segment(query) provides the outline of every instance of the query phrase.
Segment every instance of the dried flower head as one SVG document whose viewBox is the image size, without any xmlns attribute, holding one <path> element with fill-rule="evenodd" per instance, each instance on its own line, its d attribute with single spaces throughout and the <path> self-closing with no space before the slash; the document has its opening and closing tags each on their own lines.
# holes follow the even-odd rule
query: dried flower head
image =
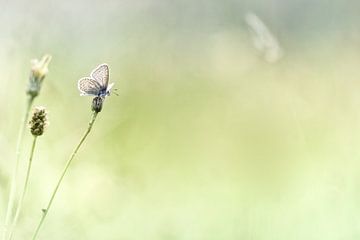
<svg viewBox="0 0 360 240">
<path fill-rule="evenodd" d="M 102 106 L 103 104 L 104 98 L 100 97 L 95 97 L 92 102 L 92 110 L 96 112 L 97 113 L 101 111 L 102 110 Z"/>
<path fill-rule="evenodd" d="M 51 56 L 49 55 L 44 55 L 41 60 L 35 59 L 34 58 L 31 62 L 32 68 L 31 66 L 31 71 L 29 79 L 29 83 L 28 87 L 27 92 L 30 96 L 35 97 L 39 94 L 41 87 L 43 79 L 44 79 L 48 72 L 48 66 L 51 60 Z"/>
<path fill-rule="evenodd" d="M 30 129 L 33 136 L 39 136 L 43 134 L 45 128 L 48 124 L 47 115 L 47 113 L 44 107 L 35 107 L 32 117 L 29 123 Z"/>
</svg>

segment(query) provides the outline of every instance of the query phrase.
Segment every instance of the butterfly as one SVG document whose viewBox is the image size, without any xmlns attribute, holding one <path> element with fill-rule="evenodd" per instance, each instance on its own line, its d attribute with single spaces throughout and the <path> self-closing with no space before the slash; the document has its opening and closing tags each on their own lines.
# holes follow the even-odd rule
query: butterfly
<svg viewBox="0 0 360 240">
<path fill-rule="evenodd" d="M 98 66 L 91 72 L 90 77 L 86 77 L 82 78 L 78 81 L 78 87 L 81 96 L 86 96 L 90 95 L 104 98 L 105 97 L 110 95 L 111 88 L 113 87 L 114 83 L 108 84 L 109 80 L 109 69 L 108 64 L 104 63 Z"/>
</svg>

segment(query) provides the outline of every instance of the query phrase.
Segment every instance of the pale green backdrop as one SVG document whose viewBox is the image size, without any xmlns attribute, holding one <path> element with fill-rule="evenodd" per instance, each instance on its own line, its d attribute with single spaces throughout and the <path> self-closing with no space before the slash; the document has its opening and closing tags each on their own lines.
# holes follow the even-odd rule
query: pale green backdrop
<svg viewBox="0 0 360 240">
<path fill-rule="evenodd" d="M 4 221 L 9 178 L 15 157 L 16 136 L 25 104 L 25 90 L 30 69 L 30 59 L 49 52 L 53 57 L 41 94 L 34 104 L 45 106 L 49 112 L 50 126 L 38 141 L 28 195 L 15 239 L 29 239 L 37 223 L 64 164 L 87 125 L 90 115 L 91 97 L 79 97 L 76 80 L 87 75 L 98 64 L 105 62 L 110 66 L 110 81 L 115 83 L 119 96 L 112 95 L 107 99 L 92 132 L 77 156 L 66 177 L 38 239 L 67 240 L 322 240 L 360 239 L 360 3 L 356 1 L 271 0 L 267 1 L 164 0 L 46 1 L 0 0 L 0 205 L 0 221 Z M 269 63 L 255 47 L 244 16 L 250 12 L 256 14 L 273 34 L 282 50 L 282 57 Z M 23 150 L 21 172 L 23 177 L 31 139 L 27 131 Z"/>
</svg>

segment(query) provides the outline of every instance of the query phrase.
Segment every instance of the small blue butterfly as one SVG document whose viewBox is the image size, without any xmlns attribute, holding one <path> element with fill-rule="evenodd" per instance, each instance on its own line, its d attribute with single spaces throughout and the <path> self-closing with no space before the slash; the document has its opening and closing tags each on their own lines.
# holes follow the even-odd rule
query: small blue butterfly
<svg viewBox="0 0 360 240">
<path fill-rule="evenodd" d="M 113 87 L 114 83 L 108 84 L 109 80 L 109 69 L 108 65 L 105 63 L 103 64 L 102 64 L 97 67 L 91 72 L 90 77 L 86 77 L 82 78 L 78 81 L 78 88 L 80 92 L 80 95 L 83 96 L 90 95 L 104 98 L 105 97 L 110 95 L 111 88 Z"/>
</svg>

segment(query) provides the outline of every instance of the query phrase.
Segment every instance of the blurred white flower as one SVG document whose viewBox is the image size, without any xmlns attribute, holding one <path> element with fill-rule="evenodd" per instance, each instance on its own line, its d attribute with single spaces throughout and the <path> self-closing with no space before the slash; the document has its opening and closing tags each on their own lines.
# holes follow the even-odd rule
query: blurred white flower
<svg viewBox="0 0 360 240">
<path fill-rule="evenodd" d="M 250 12 L 245 15 L 245 20 L 247 24 L 252 35 L 254 47 L 259 51 L 260 51 L 264 58 L 268 62 L 273 63 L 279 60 L 283 55 L 283 51 L 279 44 L 278 40 L 276 38 L 269 29 L 259 17 L 253 13 Z"/>
<path fill-rule="evenodd" d="M 32 59 L 31 62 L 32 67 L 31 68 L 32 74 L 33 74 L 35 78 L 42 79 L 43 79 L 48 72 L 48 66 L 51 60 L 51 56 L 49 55 L 44 55 L 41 59 L 41 60 L 36 59 Z"/>
<path fill-rule="evenodd" d="M 31 96 L 32 98 L 36 97 L 39 93 L 41 88 L 42 82 L 48 72 L 48 66 L 51 60 L 51 56 L 49 55 L 45 55 L 40 59 L 42 60 L 35 59 L 31 60 L 31 73 L 29 79 L 29 83 L 27 91 L 27 94 Z"/>
</svg>

